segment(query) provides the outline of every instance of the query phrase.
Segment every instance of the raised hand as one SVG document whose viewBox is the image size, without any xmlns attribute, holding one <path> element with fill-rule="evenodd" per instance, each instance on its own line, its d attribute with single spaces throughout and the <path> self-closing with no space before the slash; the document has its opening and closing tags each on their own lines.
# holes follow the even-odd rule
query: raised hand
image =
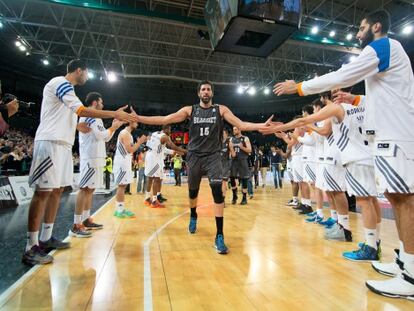
<svg viewBox="0 0 414 311">
<path fill-rule="evenodd" d="M 297 93 L 297 85 L 295 81 L 293 80 L 287 80 L 284 82 L 277 83 L 274 85 L 273 92 L 274 94 L 278 96 L 286 94 L 293 94 Z"/>
<path fill-rule="evenodd" d="M 283 125 L 283 123 L 281 122 L 273 122 L 268 126 L 264 127 L 259 130 L 259 132 L 265 135 L 269 135 L 273 134 L 277 132 L 280 132 Z"/>
<path fill-rule="evenodd" d="M 117 119 L 126 122 L 138 122 L 138 117 L 132 113 L 128 113 L 124 111 L 128 108 L 128 105 L 126 105 L 120 108 L 115 111 L 115 119 Z"/>
<path fill-rule="evenodd" d="M 351 93 L 338 90 L 339 91 L 334 92 L 333 95 L 333 101 L 335 104 L 339 104 L 343 103 L 352 104 L 354 101 L 356 97 L 356 95 L 351 94 Z"/>
</svg>

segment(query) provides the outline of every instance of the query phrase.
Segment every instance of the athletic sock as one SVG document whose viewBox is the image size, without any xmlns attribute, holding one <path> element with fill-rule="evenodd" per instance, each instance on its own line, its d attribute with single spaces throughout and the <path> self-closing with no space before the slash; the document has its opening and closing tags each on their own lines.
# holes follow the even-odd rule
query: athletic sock
<svg viewBox="0 0 414 311">
<path fill-rule="evenodd" d="M 298 202 L 298 198 L 299 197 L 293 196 L 292 200 L 294 201 L 292 202 Z"/>
<path fill-rule="evenodd" d="M 88 220 L 86 219 L 90 218 L 90 209 L 86 210 L 84 210 L 83 213 L 83 221 Z"/>
<path fill-rule="evenodd" d="M 217 231 L 216 236 L 217 238 L 217 235 L 222 234 L 223 236 L 223 216 L 219 217 L 216 216 L 215 218 L 216 222 Z"/>
<path fill-rule="evenodd" d="M 152 198 L 151 197 L 151 192 L 145 192 L 145 200 Z"/>
<path fill-rule="evenodd" d="M 157 192 L 157 197 L 161 195 L 161 192 Z"/>
<path fill-rule="evenodd" d="M 37 232 L 27 232 L 27 238 L 26 251 L 29 251 L 34 245 L 38 245 L 39 244 L 38 241 L 39 231 L 35 231 Z"/>
<path fill-rule="evenodd" d="M 75 213 L 74 218 L 74 224 L 78 224 L 76 225 L 82 224 L 83 216 L 84 215 L 76 215 Z"/>
<path fill-rule="evenodd" d="M 116 202 L 116 211 L 120 213 L 124 211 L 124 202 Z"/>
<path fill-rule="evenodd" d="M 338 214 L 338 223 L 343 227 L 348 230 L 350 230 L 349 215 L 345 214 L 347 215 L 342 215 Z"/>
<path fill-rule="evenodd" d="M 311 206 L 311 199 L 303 199 L 303 204 L 306 205 Z"/>
<path fill-rule="evenodd" d="M 323 210 L 324 209 L 317 209 L 316 211 L 318 216 L 322 218 L 324 217 Z"/>
<path fill-rule="evenodd" d="M 414 277 L 414 254 L 412 254 L 404 253 L 404 268 L 408 273 L 410 277 Z"/>
<path fill-rule="evenodd" d="M 158 201 L 157 200 L 157 195 L 153 195 L 152 198 L 152 202 Z"/>
<path fill-rule="evenodd" d="M 364 228 L 365 238 L 366 244 L 371 247 L 375 249 L 377 249 L 376 233 L 376 229 L 370 229 Z"/>
<path fill-rule="evenodd" d="M 336 210 L 331 209 L 330 213 L 331 211 L 331 218 L 337 221 L 338 221 L 338 214 Z"/>
<path fill-rule="evenodd" d="M 51 238 L 53 229 L 54 223 L 43 223 L 42 226 L 42 231 L 40 237 L 40 241 L 45 242 L 49 240 Z"/>
<path fill-rule="evenodd" d="M 191 212 L 190 214 L 191 218 L 196 218 L 197 220 L 197 216 L 196 207 L 192 207 L 194 208 L 190 208 L 190 212 Z"/>
</svg>

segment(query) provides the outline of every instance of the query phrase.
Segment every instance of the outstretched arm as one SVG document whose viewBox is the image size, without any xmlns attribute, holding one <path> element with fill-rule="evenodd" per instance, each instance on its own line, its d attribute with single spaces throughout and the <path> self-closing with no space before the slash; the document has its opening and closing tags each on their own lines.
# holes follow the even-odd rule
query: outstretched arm
<svg viewBox="0 0 414 311">
<path fill-rule="evenodd" d="M 184 155 L 187 151 L 184 149 L 180 147 L 179 147 L 173 143 L 170 137 L 166 135 L 163 135 L 161 139 L 161 143 L 163 144 L 165 143 L 168 147 L 169 149 L 173 150 L 182 155 Z"/>
<path fill-rule="evenodd" d="M 189 118 L 191 114 L 192 108 L 191 106 L 187 106 L 182 108 L 176 112 L 168 115 L 166 116 L 145 116 L 137 115 L 135 111 L 131 109 L 133 115 L 137 116 L 138 120 L 138 122 L 145 124 L 152 125 L 164 125 L 183 122 L 184 121 L 188 118 Z"/>
<path fill-rule="evenodd" d="M 268 127 L 261 131 L 264 134 L 272 134 L 276 132 L 285 131 L 296 128 L 305 126 L 306 125 L 314 123 L 325 120 L 332 117 L 336 117 L 340 120 L 342 120 L 344 113 L 344 111 L 341 105 L 328 105 L 316 113 L 305 117 L 296 119 L 290 122 L 283 125 L 272 125 Z"/>
<path fill-rule="evenodd" d="M 267 126 L 273 118 L 273 114 L 265 123 L 258 123 L 244 122 L 234 115 L 228 107 L 221 105 L 218 107 L 220 108 L 220 112 L 222 116 L 227 122 L 243 131 L 253 131 L 257 130 L 258 131 L 263 128 Z"/>
</svg>

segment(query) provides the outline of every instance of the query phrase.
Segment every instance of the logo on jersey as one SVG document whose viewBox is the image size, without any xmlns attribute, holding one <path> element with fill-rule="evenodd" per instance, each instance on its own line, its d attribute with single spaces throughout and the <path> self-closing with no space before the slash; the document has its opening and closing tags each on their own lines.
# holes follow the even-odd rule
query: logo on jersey
<svg viewBox="0 0 414 311">
<path fill-rule="evenodd" d="M 199 115 L 199 109 L 197 109 L 195 113 L 197 115 Z"/>
<path fill-rule="evenodd" d="M 207 118 L 201 117 L 194 117 L 194 119 L 193 123 L 196 124 L 207 123 L 212 124 L 216 123 L 216 121 L 217 117 L 211 117 Z"/>
<path fill-rule="evenodd" d="M 380 149 L 388 149 L 390 146 L 390 144 L 388 143 L 378 143 L 377 148 Z"/>
<path fill-rule="evenodd" d="M 216 112 L 216 110 L 217 109 L 213 108 L 212 112 Z"/>
</svg>

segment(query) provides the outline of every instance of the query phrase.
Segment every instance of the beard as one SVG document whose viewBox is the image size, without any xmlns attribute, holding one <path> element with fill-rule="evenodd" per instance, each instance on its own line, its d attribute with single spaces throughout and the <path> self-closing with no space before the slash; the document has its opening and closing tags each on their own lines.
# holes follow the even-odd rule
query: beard
<svg viewBox="0 0 414 311">
<path fill-rule="evenodd" d="M 368 30 L 366 37 L 360 41 L 360 44 L 361 48 L 365 48 L 368 45 L 373 41 L 374 41 L 374 35 L 371 28 L 370 30 L 369 28 L 369 32 Z"/>
<path fill-rule="evenodd" d="M 200 100 L 205 104 L 207 104 L 211 101 L 212 97 L 208 96 L 203 96 L 205 97 L 200 97 Z"/>
</svg>

